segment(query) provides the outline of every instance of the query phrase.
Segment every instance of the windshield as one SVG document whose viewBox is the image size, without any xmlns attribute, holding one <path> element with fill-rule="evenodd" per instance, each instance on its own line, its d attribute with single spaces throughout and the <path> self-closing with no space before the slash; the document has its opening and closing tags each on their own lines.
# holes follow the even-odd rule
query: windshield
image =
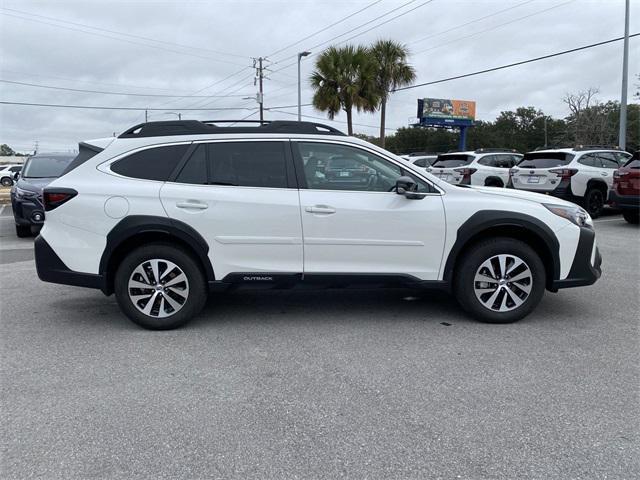
<svg viewBox="0 0 640 480">
<path fill-rule="evenodd" d="M 438 168 L 452 168 L 467 165 L 474 159 L 471 155 L 453 154 L 448 155 L 443 155 L 439 156 L 432 166 Z"/>
<path fill-rule="evenodd" d="M 567 165 L 571 162 L 575 155 L 561 152 L 537 152 L 535 153 L 526 153 L 522 159 L 517 165 L 518 167 L 527 168 L 548 168 L 559 167 Z"/>
<path fill-rule="evenodd" d="M 58 155 L 54 156 L 39 155 L 30 158 L 25 165 L 22 176 L 26 178 L 56 178 L 60 176 L 68 165 L 73 160 L 74 156 L 71 154 L 67 156 Z"/>
</svg>

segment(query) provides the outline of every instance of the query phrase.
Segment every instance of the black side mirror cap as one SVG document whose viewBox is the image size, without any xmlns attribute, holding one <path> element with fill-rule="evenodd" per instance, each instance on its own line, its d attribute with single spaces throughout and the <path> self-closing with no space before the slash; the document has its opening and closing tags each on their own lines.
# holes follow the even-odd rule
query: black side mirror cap
<svg viewBox="0 0 640 480">
<path fill-rule="evenodd" d="M 16 181 L 18 180 L 20 176 L 20 172 L 15 172 L 13 176 L 13 180 Z"/>
<path fill-rule="evenodd" d="M 426 195 L 422 193 L 417 193 L 418 186 L 416 182 L 411 178 L 407 176 L 401 176 L 396 180 L 396 184 L 395 189 L 397 194 L 403 195 L 408 199 L 416 200 L 419 199 L 423 199 Z"/>
</svg>

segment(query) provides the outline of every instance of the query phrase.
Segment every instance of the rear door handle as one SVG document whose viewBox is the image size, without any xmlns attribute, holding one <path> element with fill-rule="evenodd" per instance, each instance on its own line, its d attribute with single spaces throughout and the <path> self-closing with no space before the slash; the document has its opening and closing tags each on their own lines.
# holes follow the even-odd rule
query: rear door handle
<svg viewBox="0 0 640 480">
<path fill-rule="evenodd" d="M 305 207 L 305 211 L 309 213 L 320 214 L 333 214 L 336 212 L 335 208 L 325 205 L 313 205 L 315 206 L 311 206 Z"/>
<path fill-rule="evenodd" d="M 206 203 L 189 201 L 184 201 L 186 202 L 177 202 L 176 205 L 177 208 L 186 209 L 196 209 L 203 210 L 208 208 L 208 205 Z"/>
</svg>

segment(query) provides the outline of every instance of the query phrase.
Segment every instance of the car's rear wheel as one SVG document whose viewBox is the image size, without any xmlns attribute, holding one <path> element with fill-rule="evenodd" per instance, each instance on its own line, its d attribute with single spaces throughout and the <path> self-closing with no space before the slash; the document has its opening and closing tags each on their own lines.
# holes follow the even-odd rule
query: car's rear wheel
<svg viewBox="0 0 640 480">
<path fill-rule="evenodd" d="M 625 220 L 629 223 L 634 224 L 639 224 L 640 222 L 640 210 L 629 210 L 623 212 L 623 216 Z"/>
<path fill-rule="evenodd" d="M 502 237 L 483 241 L 474 245 L 459 261 L 456 269 L 454 281 L 454 292 L 462 308 L 478 320 L 490 323 L 509 323 L 519 320 L 529 314 L 541 300 L 545 289 L 545 270 L 541 259 L 529 245 L 516 239 Z"/>
<path fill-rule="evenodd" d="M 19 225 L 15 224 L 16 232 L 16 236 L 20 238 L 24 238 L 32 236 L 31 226 L 27 225 Z"/>
<path fill-rule="evenodd" d="M 183 325 L 200 312 L 206 301 L 206 285 L 205 278 L 196 260 L 184 250 L 165 244 L 151 244 L 134 250 L 121 263 L 116 272 L 114 289 L 118 303 L 123 312 L 135 323 L 145 328 L 155 330 L 173 329 Z"/>
<path fill-rule="evenodd" d="M 9 187 L 13 185 L 13 180 L 9 177 L 2 177 L 2 180 L 1 178 L 0 183 L 2 186 Z"/>
<path fill-rule="evenodd" d="M 592 218 L 596 218 L 600 216 L 604 207 L 605 201 L 605 195 L 601 189 L 597 188 L 590 188 L 586 193 L 584 199 L 584 207 Z"/>
</svg>

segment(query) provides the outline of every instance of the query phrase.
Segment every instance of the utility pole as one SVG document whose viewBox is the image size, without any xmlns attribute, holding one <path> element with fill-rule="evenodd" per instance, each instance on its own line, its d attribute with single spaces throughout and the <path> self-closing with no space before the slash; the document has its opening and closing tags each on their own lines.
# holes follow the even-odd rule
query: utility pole
<svg viewBox="0 0 640 480">
<path fill-rule="evenodd" d="M 261 125 L 264 119 L 263 106 L 263 57 L 259 57 L 258 62 L 258 74 L 259 88 L 258 99 L 260 115 L 259 114 Z"/>
<path fill-rule="evenodd" d="M 621 94 L 620 111 L 620 115 L 619 146 L 622 150 L 626 150 L 626 136 L 627 114 L 627 101 L 628 79 L 628 62 L 629 40 L 629 30 L 630 0 L 626 0 L 625 5 L 625 30 L 623 52 L 622 90 Z"/>
<path fill-rule="evenodd" d="M 308 51 L 298 52 L 297 56 L 298 62 L 297 60 L 298 86 L 298 121 L 300 122 L 302 118 L 301 109 L 301 61 L 302 57 L 306 57 L 312 53 Z"/>
</svg>

